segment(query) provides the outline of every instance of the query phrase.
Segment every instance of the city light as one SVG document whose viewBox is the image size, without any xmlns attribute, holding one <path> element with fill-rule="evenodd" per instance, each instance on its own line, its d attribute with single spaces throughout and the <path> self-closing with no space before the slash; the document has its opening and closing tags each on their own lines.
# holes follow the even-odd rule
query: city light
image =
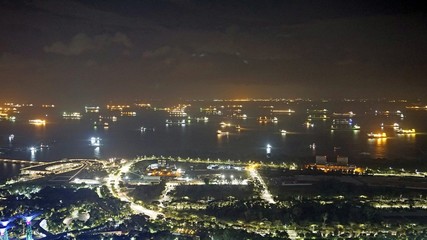
<svg viewBox="0 0 427 240">
<path fill-rule="evenodd" d="M 0 2 L 0 99 L 0 240 L 69 239 L 293 239 L 427 239 L 427 80 L 427 9 L 422 1 L 384 0 L 364 2 L 324 1 L 201 1 L 189 0 L 135 1 L 9 1 Z"/>
</svg>

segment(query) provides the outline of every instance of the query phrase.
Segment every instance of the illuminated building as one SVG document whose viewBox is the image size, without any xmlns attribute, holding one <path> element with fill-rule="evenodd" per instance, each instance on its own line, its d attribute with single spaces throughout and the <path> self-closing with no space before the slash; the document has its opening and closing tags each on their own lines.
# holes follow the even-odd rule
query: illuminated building
<svg viewBox="0 0 427 240">
<path fill-rule="evenodd" d="M 337 165 L 348 165 L 348 157 L 337 156 Z"/>
<path fill-rule="evenodd" d="M 159 176 L 142 176 L 142 178 L 140 179 L 133 179 L 125 180 L 126 183 L 130 185 L 153 185 L 160 184 L 161 182 L 161 177 Z"/>
<path fill-rule="evenodd" d="M 316 160 L 315 164 L 311 164 L 305 165 L 306 170 L 307 169 L 315 169 L 320 170 L 326 173 L 329 172 L 334 172 L 351 173 L 355 173 L 359 174 L 364 173 L 365 169 L 352 165 L 348 165 L 348 157 L 341 156 L 337 156 L 337 163 L 328 163 L 327 161 L 327 157 L 325 156 L 316 156 Z"/>
<path fill-rule="evenodd" d="M 165 160 L 159 160 L 159 162 L 158 163 L 150 164 L 147 168 L 147 175 L 150 176 L 170 177 L 180 177 L 183 173 L 184 172 L 180 169 L 177 169 L 175 165 L 171 166 L 165 162 L 167 161 Z"/>
<path fill-rule="evenodd" d="M 359 174 L 364 173 L 365 169 L 351 165 L 347 165 L 327 164 L 310 164 L 305 166 L 306 169 L 315 169 L 320 170 L 326 173 L 329 172 L 334 172 L 353 173 L 357 173 Z"/>
<path fill-rule="evenodd" d="M 316 156 L 315 162 L 316 160 L 316 165 L 323 165 L 327 164 L 327 157 L 325 156 Z"/>
</svg>

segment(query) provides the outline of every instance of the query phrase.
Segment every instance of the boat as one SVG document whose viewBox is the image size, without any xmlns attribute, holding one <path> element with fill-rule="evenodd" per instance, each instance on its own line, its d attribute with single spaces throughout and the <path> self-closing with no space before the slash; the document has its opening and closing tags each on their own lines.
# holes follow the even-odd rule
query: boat
<svg viewBox="0 0 427 240">
<path fill-rule="evenodd" d="M 174 117 L 186 117 L 187 115 L 186 111 L 185 113 L 186 108 L 190 105 L 179 105 L 170 109 L 168 109 L 169 116 Z"/>
<path fill-rule="evenodd" d="M 233 112 L 232 117 L 235 117 L 239 119 L 247 119 L 247 115 L 246 114 L 242 114 L 234 113 Z"/>
<path fill-rule="evenodd" d="M 325 114 L 329 111 L 326 109 L 307 109 L 307 113 L 321 113 Z"/>
<path fill-rule="evenodd" d="M 291 109 L 274 109 L 276 110 L 271 110 L 272 113 L 276 113 L 280 114 L 283 113 L 288 114 L 295 113 L 295 111 Z"/>
<path fill-rule="evenodd" d="M 230 133 L 225 131 L 219 130 L 217 130 L 217 135 L 229 134 Z"/>
<path fill-rule="evenodd" d="M 165 124 L 166 122 L 166 126 L 186 126 L 187 123 L 185 119 L 176 119 L 174 120 L 166 119 Z M 188 123 L 190 123 L 189 120 Z"/>
<path fill-rule="evenodd" d="M 30 122 L 28 123 L 35 125 L 45 125 L 46 123 L 46 121 L 41 119 L 33 119 L 28 121 Z"/>
<path fill-rule="evenodd" d="M 242 114 L 236 117 L 243 119 L 247 119 L 247 115 L 246 114 Z"/>
<path fill-rule="evenodd" d="M 382 132 L 384 133 L 375 133 L 371 132 L 366 135 L 370 138 L 385 138 L 387 137 L 386 133 Z"/>
<path fill-rule="evenodd" d="M 195 119 L 197 120 L 195 121 L 200 122 L 198 121 L 208 122 L 209 118 L 207 117 L 200 117 Z"/>
<path fill-rule="evenodd" d="M 314 123 L 312 123 L 308 121 L 307 121 L 302 125 L 305 125 L 307 128 L 314 127 Z"/>
<path fill-rule="evenodd" d="M 319 115 L 315 114 L 311 114 L 309 115 L 308 116 L 308 120 L 314 120 L 316 119 L 325 120 L 329 118 L 326 114 L 321 114 Z"/>
<path fill-rule="evenodd" d="M 334 124 L 344 124 L 348 125 L 346 124 L 351 124 L 352 122 L 352 120 L 350 119 L 333 119 L 332 122 Z"/>
<path fill-rule="evenodd" d="M 403 129 L 401 128 L 396 131 L 398 134 L 414 134 L 416 133 L 415 129 Z"/>
<path fill-rule="evenodd" d="M 276 117 L 271 118 L 264 116 L 262 117 L 258 117 L 259 124 L 260 123 L 270 123 L 268 122 L 276 123 L 278 122 L 278 118 Z"/>
<path fill-rule="evenodd" d="M 154 132 L 155 130 L 155 128 L 147 128 L 142 126 L 140 129 L 141 132 L 145 132 L 150 131 Z"/>
<path fill-rule="evenodd" d="M 95 121 L 93 125 L 95 126 L 93 127 L 102 127 L 107 128 L 109 127 L 109 123 L 107 122 L 97 121 L 99 122 Z"/>
<path fill-rule="evenodd" d="M 227 127 L 231 126 L 231 123 L 221 122 L 220 125 L 222 127 Z"/>
<path fill-rule="evenodd" d="M 282 129 L 281 132 L 282 135 L 284 135 L 288 132 L 286 130 Z"/>
<path fill-rule="evenodd" d="M 40 149 L 46 148 L 50 148 L 51 147 L 47 144 L 45 144 L 41 143 L 40 145 Z"/>
<path fill-rule="evenodd" d="M 354 114 L 351 110 L 350 112 L 342 113 L 334 112 L 333 115 L 334 116 L 351 117 L 352 117 L 356 115 L 357 114 Z"/>
<path fill-rule="evenodd" d="M 90 141 L 90 145 L 92 146 L 99 147 L 101 144 L 101 139 L 98 137 L 91 137 Z"/>
<path fill-rule="evenodd" d="M 359 130 L 362 128 L 357 124 L 353 125 L 349 124 L 346 125 L 334 124 L 332 125 L 331 126 L 331 130 Z"/>
<path fill-rule="evenodd" d="M 259 117 L 258 120 L 260 123 L 266 123 L 270 120 L 268 118 L 264 116 L 265 117 Z"/>
</svg>

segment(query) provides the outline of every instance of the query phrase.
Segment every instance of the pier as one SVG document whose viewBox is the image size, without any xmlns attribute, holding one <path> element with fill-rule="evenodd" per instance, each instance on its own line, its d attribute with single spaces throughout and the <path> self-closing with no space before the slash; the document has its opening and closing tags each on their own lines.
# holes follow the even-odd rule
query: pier
<svg viewBox="0 0 427 240">
<path fill-rule="evenodd" d="M 38 165 L 43 164 L 43 162 L 37 162 L 25 160 L 21 160 L 9 159 L 0 159 L 0 162 L 7 163 L 19 164 L 23 164 Z"/>
</svg>

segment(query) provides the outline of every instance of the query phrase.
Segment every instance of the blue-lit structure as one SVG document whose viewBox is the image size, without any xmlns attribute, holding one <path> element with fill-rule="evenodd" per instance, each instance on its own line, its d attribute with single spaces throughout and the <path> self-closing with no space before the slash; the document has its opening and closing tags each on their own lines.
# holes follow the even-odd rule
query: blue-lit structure
<svg viewBox="0 0 427 240">
<path fill-rule="evenodd" d="M 8 229 L 12 228 L 14 224 L 12 222 L 19 218 L 23 220 L 25 223 L 25 239 L 28 240 L 33 240 L 32 224 L 32 220 L 41 214 L 37 212 L 38 213 L 33 213 L 20 215 L 5 219 L 1 219 L 0 222 L 0 240 L 9 240 L 9 238 Z"/>
<path fill-rule="evenodd" d="M 31 223 L 32 217 L 27 217 L 25 218 L 26 224 L 26 230 L 25 234 L 26 236 L 26 240 L 33 240 L 32 231 L 32 227 Z"/>
<path fill-rule="evenodd" d="M 21 217 L 25 222 L 25 239 L 28 240 L 33 240 L 32 223 L 31 221 L 39 214 L 29 214 L 27 215 L 22 215 Z"/>
<path fill-rule="evenodd" d="M 0 240 L 9 240 L 8 232 L 8 228 L 10 227 L 9 223 L 10 225 L 11 220 L 2 219 L 0 222 Z"/>
</svg>

